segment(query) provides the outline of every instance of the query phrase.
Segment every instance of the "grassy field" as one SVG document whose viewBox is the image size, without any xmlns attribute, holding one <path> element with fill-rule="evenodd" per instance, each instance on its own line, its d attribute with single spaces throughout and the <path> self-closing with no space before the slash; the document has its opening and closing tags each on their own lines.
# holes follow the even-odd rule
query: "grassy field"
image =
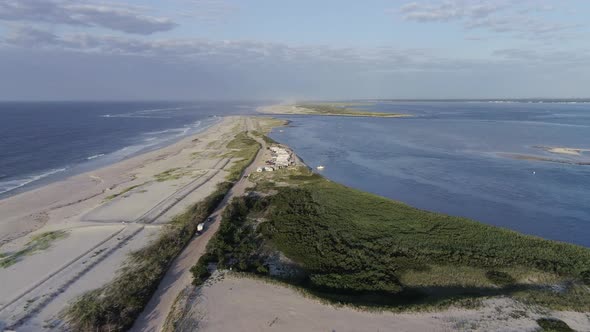
<svg viewBox="0 0 590 332">
<path fill-rule="evenodd" d="M 397 308 L 415 308 L 421 306 L 441 306 L 461 300 L 500 295 L 511 296 L 522 301 L 552 308 L 590 311 L 590 292 L 588 286 L 590 263 L 590 249 L 538 238 L 460 218 L 419 210 L 404 204 L 337 184 L 301 168 L 288 172 L 280 172 L 253 178 L 259 185 L 257 190 L 273 194 L 236 200 L 223 219 L 220 231 L 210 248 L 209 253 L 193 270 L 196 285 L 207 278 L 209 263 L 218 263 L 218 267 L 268 275 L 271 254 L 281 252 L 295 263 L 297 277 L 286 281 L 328 300 L 370 306 Z"/>
</svg>

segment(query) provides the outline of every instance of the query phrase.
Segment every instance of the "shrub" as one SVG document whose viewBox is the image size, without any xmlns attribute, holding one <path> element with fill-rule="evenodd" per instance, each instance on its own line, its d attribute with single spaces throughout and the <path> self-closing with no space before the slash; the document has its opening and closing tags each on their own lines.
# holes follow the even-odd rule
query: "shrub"
<svg viewBox="0 0 590 332">
<path fill-rule="evenodd" d="M 196 265 L 193 266 L 190 270 L 193 276 L 193 285 L 198 286 L 205 282 L 206 280 L 211 274 L 209 271 L 208 266 L 209 257 L 206 255 L 202 255 Z"/>
<path fill-rule="evenodd" d="M 542 329 L 542 331 L 551 332 L 574 332 L 574 330 L 569 327 L 566 323 L 558 319 L 552 318 L 541 318 L 536 321 L 538 324 Z"/>
<path fill-rule="evenodd" d="M 514 278 L 507 273 L 499 271 L 493 270 L 488 270 L 485 275 L 488 279 L 489 280 L 493 283 L 500 286 L 504 286 L 512 284 L 515 282 Z"/>
</svg>

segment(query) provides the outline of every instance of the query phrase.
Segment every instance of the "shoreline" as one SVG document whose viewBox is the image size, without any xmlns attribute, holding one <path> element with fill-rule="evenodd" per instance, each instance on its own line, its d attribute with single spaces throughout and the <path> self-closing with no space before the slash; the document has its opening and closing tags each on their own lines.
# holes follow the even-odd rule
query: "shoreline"
<svg viewBox="0 0 590 332">
<path fill-rule="evenodd" d="M 239 159 L 227 154 L 233 151 L 226 144 L 246 128 L 246 117 L 228 116 L 205 130 L 181 139 L 173 144 L 129 158 L 104 167 L 87 172 L 0 200 L 0 278 L 5 286 L 0 291 L 0 326 L 41 331 L 59 321 L 59 312 L 75 298 L 88 291 L 102 286 L 110 281 L 131 253 L 143 248 L 157 238 L 166 225 L 192 205 L 203 200 L 216 190 L 218 184 L 224 182 L 229 170 Z"/>
<path fill-rule="evenodd" d="M 194 130 L 192 133 L 181 136 L 172 136 L 164 139 L 152 145 L 148 144 L 142 147 L 142 144 L 133 144 L 116 150 L 87 157 L 81 161 L 73 164 L 67 164 L 30 174 L 22 174 L 18 178 L 10 181 L 27 181 L 24 179 L 32 179 L 31 181 L 14 187 L 13 189 L 0 193 L 0 201 L 24 193 L 47 186 L 60 181 L 65 181 L 72 177 L 99 170 L 120 162 L 171 146 L 187 138 L 198 135 L 206 131 L 210 128 L 223 121 L 224 116 L 216 116 L 214 121 Z M 140 147 L 138 150 L 121 156 L 116 156 L 117 154 L 134 147 Z"/>
<path fill-rule="evenodd" d="M 165 237 L 196 204 L 207 200 L 232 178 L 235 170 L 243 166 L 243 146 L 239 145 L 243 133 L 257 129 L 263 131 L 277 124 L 267 117 L 225 116 L 219 122 L 196 134 L 185 137 L 170 145 L 132 157 L 92 171 L 72 176 L 66 179 L 0 200 L 0 275 L 6 287 L 0 289 L 0 327 L 31 330 L 43 330 L 56 328 L 64 324 L 59 313 L 81 295 L 108 284 L 120 275 L 119 269 L 129 261 L 129 255 L 140 250 L 153 250 L 153 241 L 166 241 Z M 187 256 L 186 267 L 194 264 L 195 256 Z M 212 232 L 196 242 L 204 243 Z M 186 275 L 178 281 L 187 281 Z"/>
<path fill-rule="evenodd" d="M 31 200 L 37 204 L 45 205 L 41 208 L 28 208 L 33 210 L 26 214 L 39 214 L 38 220 L 44 220 L 43 212 L 38 210 L 61 208 L 60 204 L 56 207 L 54 199 L 49 197 L 54 196 L 51 192 L 55 191 L 65 195 L 61 200 L 77 195 L 68 193 L 67 187 L 73 187 L 79 190 L 87 190 L 93 187 L 98 187 L 100 192 L 95 191 L 90 195 L 74 199 L 66 204 L 80 203 L 106 192 L 110 191 L 123 184 L 132 180 L 131 178 L 119 178 L 116 173 L 122 173 L 140 167 L 143 163 L 155 160 L 166 154 L 184 147 L 192 141 L 206 134 L 222 124 L 227 117 L 220 117 L 219 121 L 192 135 L 186 136 L 173 141 L 163 146 L 134 154 L 100 167 L 73 174 L 45 183 L 40 184 L 4 197 L 0 195 L 0 211 L 19 200 Z M 6 236 L 3 231 L 3 227 L 7 219 L 11 220 L 11 215 L 4 214 L 0 224 L 0 249 L 6 242 Z M 25 235 L 42 227 L 44 225 L 37 225 L 21 236 Z M 110 178 L 109 185 L 105 185 L 105 175 Z M 13 215 L 15 211 L 11 211 Z"/>
</svg>

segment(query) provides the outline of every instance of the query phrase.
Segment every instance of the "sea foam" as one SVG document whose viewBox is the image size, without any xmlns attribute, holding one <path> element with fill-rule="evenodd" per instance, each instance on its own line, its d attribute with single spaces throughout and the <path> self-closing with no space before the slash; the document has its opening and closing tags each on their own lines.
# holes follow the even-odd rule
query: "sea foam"
<svg viewBox="0 0 590 332">
<path fill-rule="evenodd" d="M 53 169 L 43 173 L 30 175 L 22 178 L 0 182 L 0 195 L 14 190 L 22 187 L 33 182 L 37 181 L 60 172 L 64 172 L 68 168 L 61 168 L 57 169 Z"/>
</svg>

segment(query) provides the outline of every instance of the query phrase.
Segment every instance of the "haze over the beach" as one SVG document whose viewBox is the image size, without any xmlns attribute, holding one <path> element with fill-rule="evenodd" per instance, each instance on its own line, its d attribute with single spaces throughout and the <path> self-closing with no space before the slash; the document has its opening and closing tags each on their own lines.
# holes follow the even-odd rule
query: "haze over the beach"
<svg viewBox="0 0 590 332">
<path fill-rule="evenodd" d="M 430 1 L 386 0 L 359 1 L 181 0 L 130 0 L 118 2 L 58 0 L 3 0 L 0 6 L 0 100 L 234 99 L 320 99 L 383 98 L 523 98 L 542 97 L 565 98 L 587 97 L 590 80 L 590 29 L 587 23 L 590 5 L 587 1 L 436 0 Z"/>
</svg>

